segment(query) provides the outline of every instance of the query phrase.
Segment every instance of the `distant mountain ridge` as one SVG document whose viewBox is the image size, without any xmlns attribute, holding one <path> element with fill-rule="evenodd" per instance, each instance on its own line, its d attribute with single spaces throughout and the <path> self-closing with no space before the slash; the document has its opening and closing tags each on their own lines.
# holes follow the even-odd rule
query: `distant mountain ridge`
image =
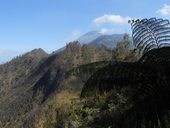
<svg viewBox="0 0 170 128">
<path fill-rule="evenodd" d="M 89 44 L 90 43 L 99 37 L 103 35 L 97 31 L 92 31 L 90 32 L 89 32 L 79 37 L 77 40 L 78 41 L 82 44 Z"/>
<path fill-rule="evenodd" d="M 78 41 L 80 44 L 84 45 L 83 44 L 91 45 L 89 46 L 94 46 L 94 47 L 99 45 L 103 45 L 107 47 L 107 48 L 111 48 L 111 49 L 115 47 L 116 47 L 117 43 L 122 41 L 124 36 L 124 34 L 110 34 L 112 35 L 103 34 L 98 31 L 92 31 L 88 32 L 84 34 L 74 41 Z M 52 54 L 55 54 L 60 52 L 64 50 L 65 50 L 66 47 L 63 47 L 53 52 Z"/>
<path fill-rule="evenodd" d="M 101 34 L 100 32 L 96 31 L 92 31 L 90 32 L 89 32 L 79 37 L 77 40 L 78 41 L 82 44 L 87 44 L 92 46 L 103 45 L 107 47 L 108 48 L 114 48 L 118 42 L 122 41 L 123 39 L 124 34 L 110 34 L 112 35 Z"/>
<path fill-rule="evenodd" d="M 89 45 L 95 46 L 98 45 L 103 45 L 107 47 L 108 48 L 112 48 L 116 47 L 116 44 L 121 41 L 123 40 L 124 34 L 113 34 L 111 35 L 102 35 L 100 36 L 96 39 L 92 41 Z"/>
</svg>

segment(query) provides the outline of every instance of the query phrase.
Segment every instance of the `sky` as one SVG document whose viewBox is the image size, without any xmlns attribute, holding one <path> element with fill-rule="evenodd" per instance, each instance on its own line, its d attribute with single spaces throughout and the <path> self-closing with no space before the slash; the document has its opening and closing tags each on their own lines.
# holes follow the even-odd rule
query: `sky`
<svg viewBox="0 0 170 128">
<path fill-rule="evenodd" d="M 81 35 L 90 31 L 98 31 L 105 34 L 122 33 L 127 33 L 131 34 L 130 26 L 127 22 L 129 19 L 157 17 L 158 18 L 170 19 L 170 0 L 0 0 L 0 63 L 3 63 L 18 55 L 20 55 L 26 52 L 36 48 L 41 48 L 49 53 L 58 49 L 66 45 L 67 43 L 76 39 Z"/>
</svg>

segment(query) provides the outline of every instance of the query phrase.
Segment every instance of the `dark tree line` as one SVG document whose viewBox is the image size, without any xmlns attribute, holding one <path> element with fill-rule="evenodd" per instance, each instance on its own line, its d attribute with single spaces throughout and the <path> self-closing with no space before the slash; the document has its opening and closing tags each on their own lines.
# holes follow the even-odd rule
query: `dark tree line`
<svg viewBox="0 0 170 128">
<path fill-rule="evenodd" d="M 167 20 L 153 18 L 149 19 L 135 20 L 130 21 L 132 28 L 133 34 L 132 36 L 134 45 L 135 45 L 137 50 L 143 54 L 139 60 L 135 62 L 114 62 L 111 64 L 100 69 L 89 78 L 84 87 L 80 96 L 84 97 L 91 96 L 95 94 L 101 94 L 105 92 L 108 92 L 113 89 L 121 90 L 123 88 L 130 88 L 131 92 L 130 96 L 129 96 L 132 102 L 132 107 L 128 109 L 124 115 L 121 119 L 123 122 L 116 127 L 121 128 L 168 128 L 170 123 L 169 124 L 170 96 L 170 42 L 170 24 L 168 20 Z"/>
</svg>

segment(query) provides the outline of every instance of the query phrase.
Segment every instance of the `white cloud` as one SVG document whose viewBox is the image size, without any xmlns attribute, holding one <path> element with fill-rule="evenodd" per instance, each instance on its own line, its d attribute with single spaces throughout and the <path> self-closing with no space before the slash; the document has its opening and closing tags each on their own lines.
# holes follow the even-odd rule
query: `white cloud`
<svg viewBox="0 0 170 128">
<path fill-rule="evenodd" d="M 158 13 L 164 16 L 170 15 L 170 5 L 164 4 L 163 8 L 162 8 L 158 10 L 157 9 L 157 13 Z"/>
<path fill-rule="evenodd" d="M 95 19 L 94 20 L 93 22 L 97 25 L 100 25 L 106 23 L 121 24 L 126 24 L 128 21 L 129 20 L 132 18 L 128 16 L 124 17 L 119 15 L 108 14 L 106 14 L 102 16 Z"/>
<path fill-rule="evenodd" d="M 102 30 L 101 28 L 99 32 L 102 34 L 110 34 L 114 32 L 114 30 L 112 29 L 102 28 Z"/>
</svg>

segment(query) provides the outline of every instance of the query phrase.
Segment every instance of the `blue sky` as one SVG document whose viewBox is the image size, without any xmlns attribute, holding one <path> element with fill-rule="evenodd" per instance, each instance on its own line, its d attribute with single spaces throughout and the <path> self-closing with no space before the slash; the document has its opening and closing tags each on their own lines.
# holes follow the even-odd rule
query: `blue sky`
<svg viewBox="0 0 170 128">
<path fill-rule="evenodd" d="M 161 18 L 170 19 L 170 0 L 0 0 L 0 63 L 5 62 L 10 59 L 17 55 L 22 54 L 35 48 L 42 48 L 49 53 L 62 47 L 68 42 L 75 39 L 81 35 L 89 31 L 96 30 L 106 34 L 117 33 L 123 33 L 127 32 L 130 33 L 130 27 L 127 23 L 127 19 L 156 17 Z"/>
</svg>

